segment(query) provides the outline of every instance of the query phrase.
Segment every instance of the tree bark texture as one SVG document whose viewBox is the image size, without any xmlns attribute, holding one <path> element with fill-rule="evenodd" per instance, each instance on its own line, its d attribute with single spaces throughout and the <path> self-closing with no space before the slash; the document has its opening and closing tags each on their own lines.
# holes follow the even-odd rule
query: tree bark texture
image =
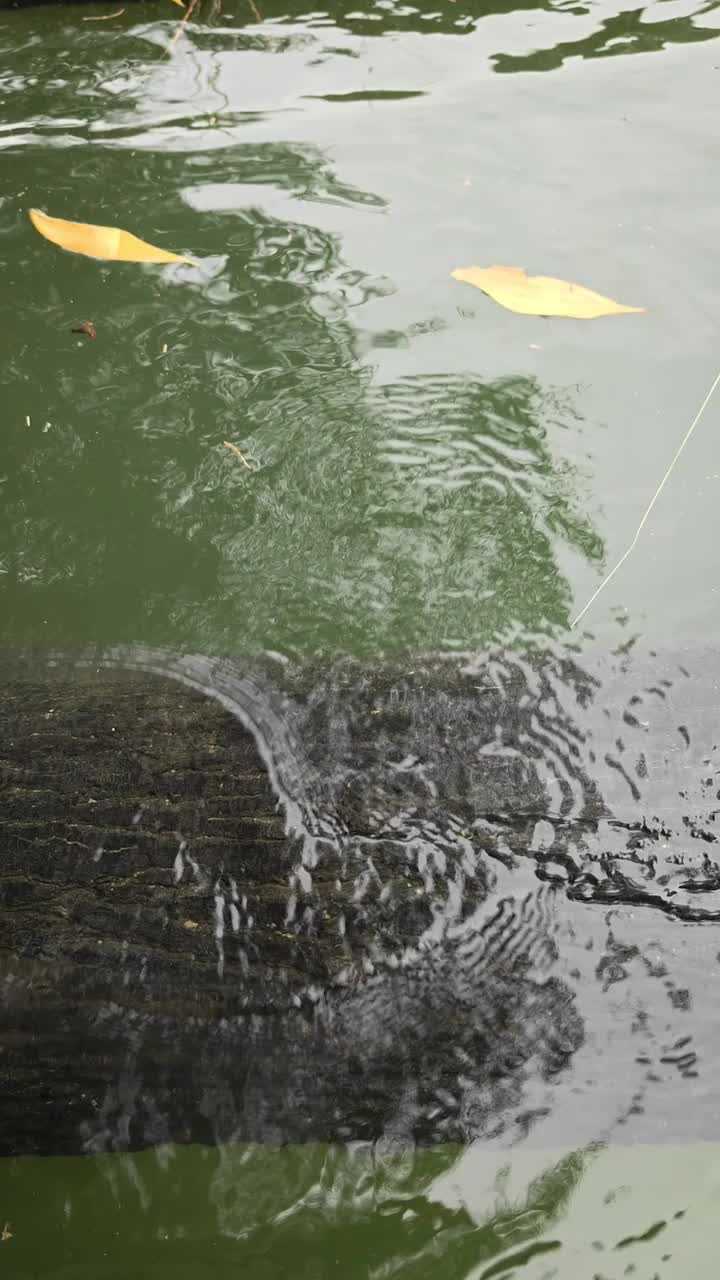
<svg viewBox="0 0 720 1280">
<path fill-rule="evenodd" d="M 591 1110 L 619 1124 L 618 1078 L 639 1137 L 715 1124 L 717 1084 L 689 1121 L 681 1081 L 718 1069 L 720 1036 L 709 990 L 717 969 L 720 872 L 716 859 L 715 661 L 709 654 L 584 659 L 568 653 L 409 663 L 285 665 L 270 659 L 247 663 L 132 651 L 94 661 L 7 663 L 0 697 L 0 1154 L 123 1150 L 165 1141 L 367 1141 L 396 1144 L 519 1138 L 551 1126 L 555 1143 L 582 1129 L 588 1045 L 602 1046 Z M 660 1065 L 702 1016 L 703 1054 L 686 1048 L 681 1068 Z M 631 1107 L 654 1071 L 653 1106 Z"/>
</svg>

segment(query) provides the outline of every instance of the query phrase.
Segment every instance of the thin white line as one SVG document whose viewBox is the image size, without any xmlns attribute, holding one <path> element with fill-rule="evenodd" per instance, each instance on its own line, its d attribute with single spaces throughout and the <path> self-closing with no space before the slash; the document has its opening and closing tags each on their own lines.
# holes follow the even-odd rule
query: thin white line
<svg viewBox="0 0 720 1280">
<path fill-rule="evenodd" d="M 570 625 L 572 629 L 577 625 L 605 587 L 620 569 L 636 546 L 644 526 L 667 482 L 676 464 L 693 433 L 720 382 L 720 369 L 709 390 L 677 449 L 664 475 L 656 489 L 644 513 L 633 538 L 626 550 L 589 599 L 581 611 L 573 620 Z"/>
</svg>

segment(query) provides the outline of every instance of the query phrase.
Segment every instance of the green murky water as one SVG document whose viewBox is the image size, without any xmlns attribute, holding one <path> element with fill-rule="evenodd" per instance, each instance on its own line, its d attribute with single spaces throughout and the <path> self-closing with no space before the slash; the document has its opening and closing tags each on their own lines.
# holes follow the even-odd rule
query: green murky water
<svg viewBox="0 0 720 1280">
<path fill-rule="evenodd" d="M 521 1277 L 525 1280 L 575 1280 L 579 1276 L 615 1280 L 629 1275 L 651 1280 L 684 1274 L 699 1279 L 712 1275 L 716 1250 L 712 1225 L 720 1195 L 720 1159 L 716 1145 L 687 1148 L 642 1148 L 499 1156 L 477 1150 L 425 1152 L 410 1160 L 377 1160 L 368 1149 L 341 1151 L 331 1148 L 165 1148 L 135 1156 L 5 1161 L 0 1168 L 0 1194 L 14 1221 L 4 1246 L 3 1273 L 23 1280 L 43 1276 L 113 1280 L 133 1274 L 194 1280 L 209 1276 L 224 1280 L 242 1273 L 258 1278 L 335 1276 L 470 1277 Z"/>
<path fill-rule="evenodd" d="M 720 177 L 713 161 L 718 15 L 714 4 L 659 3 L 624 14 L 610 4 L 477 7 L 454 3 L 287 12 L 225 1 L 220 15 L 201 17 L 166 56 L 178 17 L 164 4 L 133 4 L 111 22 L 85 22 L 119 7 L 40 9 L 2 13 L 2 196 L 4 396 L 0 526 L 1 638 L 6 644 L 144 641 L 215 651 L 438 651 L 531 633 L 561 632 L 623 546 L 715 372 L 718 262 L 712 251 Z M 589 619 L 600 630 L 619 608 L 641 627 L 700 630 L 713 618 L 717 476 L 709 420 L 656 512 L 644 544 Z M 453 267 L 474 262 L 517 264 L 584 283 L 647 309 L 649 314 L 587 324 L 517 318 L 449 277 Z M 200 270 L 109 265 L 62 253 L 32 232 L 26 210 L 35 205 L 54 214 L 125 226 L 153 242 L 196 255 Z M 70 330 L 87 319 L 98 328 L 94 343 Z M 227 438 L 248 455 L 252 472 L 222 446 Z"/>
<path fill-rule="evenodd" d="M 645 505 L 716 372 L 720 259 L 714 251 L 720 182 L 716 139 L 720 6 L 695 0 L 662 0 L 624 13 L 616 4 L 349 4 L 311 11 L 237 0 L 204 6 L 167 56 L 180 14 L 168 3 L 129 3 L 116 19 L 92 22 L 122 5 L 27 9 L 0 13 L 0 243 L 2 247 L 3 426 L 0 441 L 0 641 L 5 648 L 135 642 L 202 651 L 365 654 L 449 650 L 562 633 L 632 535 Z M 165 1149 L 139 1156 L 4 1161 L 0 1167 L 0 1274 L 16 1277 L 234 1276 L 524 1276 L 529 1280 L 712 1275 L 720 1164 L 711 1145 L 500 1157 L 476 1150 L 421 1153 L 396 1167 L 360 1150 Z M 587 621 L 614 640 L 619 616 L 654 635 L 708 636 L 716 625 L 717 405 L 694 438 L 635 553 Z M 509 263 L 578 281 L 648 312 L 590 324 L 515 317 L 449 277 L 455 265 Z M 200 268 L 111 265 L 61 253 L 32 232 L 27 209 L 118 226 L 197 259 Z M 97 326 L 94 342 L 70 331 L 87 319 Z"/>
</svg>

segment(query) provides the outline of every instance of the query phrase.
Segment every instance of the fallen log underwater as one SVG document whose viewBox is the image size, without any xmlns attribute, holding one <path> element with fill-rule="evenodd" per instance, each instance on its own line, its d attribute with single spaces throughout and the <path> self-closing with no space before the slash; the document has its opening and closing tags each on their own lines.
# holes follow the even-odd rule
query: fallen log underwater
<svg viewBox="0 0 720 1280">
<path fill-rule="evenodd" d="M 135 649 L 97 658 L 6 661 L 0 693 L 0 983 L 0 1154 L 96 1152 L 139 1148 L 168 1141 L 447 1143 L 471 1140 L 580 1146 L 603 1135 L 630 1142 L 718 1138 L 720 1048 L 717 983 L 720 870 L 717 860 L 717 661 L 712 651 L 670 654 L 631 652 L 605 658 L 571 651 L 383 664 L 218 660 Z"/>
</svg>

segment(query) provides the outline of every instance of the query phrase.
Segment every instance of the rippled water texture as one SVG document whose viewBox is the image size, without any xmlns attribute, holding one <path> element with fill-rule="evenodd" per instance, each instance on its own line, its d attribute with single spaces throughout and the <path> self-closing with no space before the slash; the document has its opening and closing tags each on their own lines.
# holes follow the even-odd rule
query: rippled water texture
<svg viewBox="0 0 720 1280">
<path fill-rule="evenodd" d="M 19 1275 L 115 1275 L 136 1265 L 162 1275 L 333 1274 L 485 1276 L 522 1274 L 541 1280 L 572 1280 L 577 1274 L 674 1278 L 677 1266 L 699 1280 L 710 1274 L 720 1183 L 718 1112 L 720 1028 L 716 995 L 719 886 L 714 651 L 575 656 L 562 648 L 531 659 L 500 653 L 406 664 L 212 660 L 136 648 L 79 661 L 23 662 L 4 672 L 0 897 L 0 973 L 3 999 L 0 1198 L 11 1235 L 3 1244 Z"/>
<path fill-rule="evenodd" d="M 719 402 L 712 403 L 630 559 L 585 619 L 598 640 L 568 648 L 568 624 L 633 535 L 642 511 L 717 371 L 719 4 L 664 0 L 624 12 L 613 3 L 393 3 L 289 11 L 258 0 L 201 0 L 186 26 L 169 0 L 0 11 L 0 221 L 3 396 L 0 438 L 0 838 L 0 1272 L 16 1280 L 333 1277 L 560 1280 L 710 1280 L 720 1194 L 718 955 L 717 523 Z M 450 276 L 454 267 L 500 262 L 577 281 L 647 312 L 584 324 L 513 316 Z M 59 251 L 32 231 L 27 208 L 116 226 L 195 259 L 198 267 L 106 264 Z M 92 320 L 97 338 L 71 332 Z"/>
<path fill-rule="evenodd" d="M 242 0 L 202 5 L 168 54 L 179 16 L 168 4 L 129 4 L 116 20 L 88 22 L 119 7 L 40 8 L 2 13 L 2 194 L 4 403 L 0 482 L 1 638 L 6 642 L 150 642 L 208 651 L 437 651 L 562 630 L 622 547 L 715 371 L 718 264 L 712 249 L 720 187 L 715 152 L 717 6 L 662 2 L 623 14 L 610 4 L 478 7 L 454 3 L 291 13 Z M 637 624 L 696 632 L 713 618 L 717 478 L 708 420 L 632 561 L 588 619 L 597 629 L 626 609 Z M 454 266 L 497 261 L 580 281 L 649 311 L 599 322 L 551 322 L 513 316 L 449 277 Z M 33 204 L 61 216 L 112 223 L 198 259 L 199 269 L 109 265 L 63 253 L 34 234 L 25 212 Z M 85 319 L 98 328 L 95 342 L 70 331 Z M 247 454 L 252 471 L 222 446 L 227 438 Z"/>
</svg>

